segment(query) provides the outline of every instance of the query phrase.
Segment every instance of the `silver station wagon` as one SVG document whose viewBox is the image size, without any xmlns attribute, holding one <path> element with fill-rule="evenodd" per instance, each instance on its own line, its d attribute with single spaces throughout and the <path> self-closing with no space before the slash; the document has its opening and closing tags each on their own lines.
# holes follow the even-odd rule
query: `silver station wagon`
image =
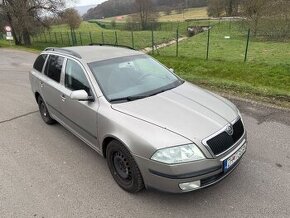
<svg viewBox="0 0 290 218">
<path fill-rule="evenodd" d="M 120 187 L 129 192 L 138 192 L 145 187 L 168 192 L 177 193 L 188 192 L 209 186 L 218 182 L 224 178 L 236 168 L 246 150 L 246 132 L 241 115 L 235 105 L 221 97 L 185 81 L 174 74 L 173 70 L 167 68 L 151 57 L 143 53 L 129 48 L 104 45 L 61 48 L 48 48 L 43 51 L 36 60 L 30 74 L 30 80 L 33 93 L 38 104 L 41 116 L 45 123 L 50 124 L 58 122 L 95 150 L 106 159 L 113 178 Z"/>
</svg>

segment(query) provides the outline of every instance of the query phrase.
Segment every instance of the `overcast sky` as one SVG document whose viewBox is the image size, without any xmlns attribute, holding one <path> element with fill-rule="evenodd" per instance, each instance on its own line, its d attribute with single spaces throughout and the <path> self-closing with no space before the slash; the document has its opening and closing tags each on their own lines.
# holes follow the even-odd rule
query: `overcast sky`
<svg viewBox="0 0 290 218">
<path fill-rule="evenodd" d="M 71 2 L 72 6 L 77 6 L 92 5 L 96 5 L 101 3 L 107 0 L 72 0 L 76 3 L 72 3 Z"/>
</svg>

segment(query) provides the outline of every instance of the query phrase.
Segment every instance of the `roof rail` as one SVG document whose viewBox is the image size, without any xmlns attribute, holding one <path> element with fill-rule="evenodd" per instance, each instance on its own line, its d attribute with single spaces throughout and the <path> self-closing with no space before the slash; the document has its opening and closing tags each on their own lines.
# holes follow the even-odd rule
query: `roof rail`
<svg viewBox="0 0 290 218">
<path fill-rule="evenodd" d="M 46 51 L 54 51 L 56 52 L 68 54 L 81 59 L 82 58 L 78 53 L 71 50 L 62 48 L 49 47 L 43 50 Z"/>
<path fill-rule="evenodd" d="M 118 47 L 125 48 L 133 50 L 136 50 L 134 48 L 129 46 L 123 45 L 112 44 L 102 43 L 92 43 L 88 45 L 93 46 L 95 45 L 100 46 L 109 46 Z"/>
</svg>

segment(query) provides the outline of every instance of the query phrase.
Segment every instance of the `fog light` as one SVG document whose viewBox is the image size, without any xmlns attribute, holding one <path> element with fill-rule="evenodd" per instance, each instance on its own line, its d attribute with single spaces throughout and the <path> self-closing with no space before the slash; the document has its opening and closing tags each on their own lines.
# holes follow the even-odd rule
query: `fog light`
<svg viewBox="0 0 290 218">
<path fill-rule="evenodd" d="M 201 184 L 200 180 L 191 182 L 184 183 L 180 183 L 179 186 L 181 190 L 186 191 L 190 191 L 200 188 Z"/>
</svg>

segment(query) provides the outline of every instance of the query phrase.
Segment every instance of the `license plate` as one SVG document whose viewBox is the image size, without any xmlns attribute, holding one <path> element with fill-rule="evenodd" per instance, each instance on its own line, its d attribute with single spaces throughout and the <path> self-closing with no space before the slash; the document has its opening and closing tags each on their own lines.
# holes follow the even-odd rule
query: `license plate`
<svg viewBox="0 0 290 218">
<path fill-rule="evenodd" d="M 224 160 L 223 164 L 224 172 L 228 171 L 242 156 L 245 153 L 246 149 L 246 144 L 244 144 L 241 148 L 230 157 L 228 159 Z"/>
</svg>

